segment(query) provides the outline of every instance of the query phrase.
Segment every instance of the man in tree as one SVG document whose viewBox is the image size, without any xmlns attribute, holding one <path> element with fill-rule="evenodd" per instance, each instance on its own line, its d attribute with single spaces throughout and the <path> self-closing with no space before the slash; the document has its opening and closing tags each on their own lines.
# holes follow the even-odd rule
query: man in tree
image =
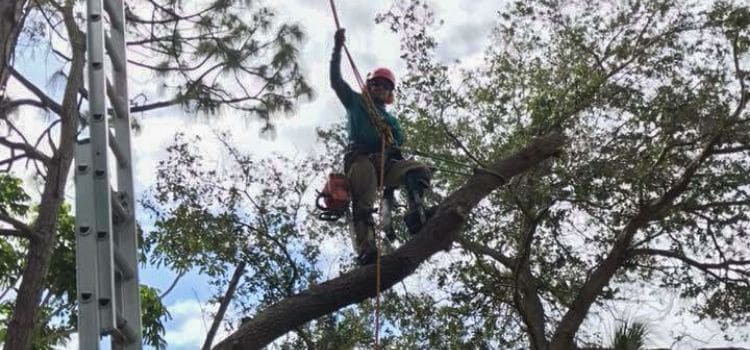
<svg viewBox="0 0 750 350">
<path fill-rule="evenodd" d="M 404 159 L 397 148 L 403 143 L 404 138 L 398 119 L 386 110 L 385 105 L 393 102 L 396 80 L 394 74 L 386 68 L 378 68 L 368 75 L 366 91 L 361 94 L 354 92 L 343 79 L 340 72 L 341 51 L 345 38 L 344 29 L 339 29 L 335 34 L 335 41 L 330 68 L 331 85 L 347 112 L 349 141 L 344 160 L 345 171 L 350 182 L 352 197 L 352 213 L 354 225 L 354 248 L 358 255 L 357 262 L 361 265 L 373 263 L 377 255 L 377 250 L 374 240 L 374 225 L 373 216 L 381 165 L 381 142 L 385 141 L 386 145 L 383 180 L 385 187 L 391 189 L 404 185 L 407 192 L 409 210 L 404 219 L 411 234 L 417 234 L 427 217 L 422 201 L 425 191 L 429 188 L 431 173 L 428 167 L 420 162 Z M 372 105 L 366 100 L 367 94 L 371 97 Z"/>
</svg>

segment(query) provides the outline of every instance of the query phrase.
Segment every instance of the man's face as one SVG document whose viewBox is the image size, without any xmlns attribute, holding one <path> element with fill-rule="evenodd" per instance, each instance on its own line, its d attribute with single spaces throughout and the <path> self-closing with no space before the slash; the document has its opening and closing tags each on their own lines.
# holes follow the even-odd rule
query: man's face
<svg viewBox="0 0 750 350">
<path fill-rule="evenodd" d="M 381 103 L 385 102 L 390 94 L 393 90 L 393 86 L 389 80 L 382 78 L 375 78 L 368 81 L 367 85 L 370 93 L 375 101 Z"/>
</svg>

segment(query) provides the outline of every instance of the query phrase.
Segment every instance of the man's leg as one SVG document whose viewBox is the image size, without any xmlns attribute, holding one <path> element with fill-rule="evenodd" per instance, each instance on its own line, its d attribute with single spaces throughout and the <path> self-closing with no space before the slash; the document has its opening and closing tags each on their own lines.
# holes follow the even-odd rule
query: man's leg
<svg viewBox="0 0 750 350">
<path fill-rule="evenodd" d="M 404 218 L 405 223 L 411 234 L 416 234 L 420 229 L 430 215 L 424 204 L 424 196 L 426 192 L 430 187 L 431 176 L 431 172 L 427 166 L 421 163 L 411 160 L 400 160 L 392 163 L 387 172 L 385 181 L 387 186 L 394 186 L 403 185 L 407 197 L 408 205 L 408 211 Z"/>
<path fill-rule="evenodd" d="M 364 265 L 374 262 L 377 252 L 374 237 L 374 220 L 372 215 L 374 211 L 374 204 L 377 194 L 377 180 L 374 166 L 367 156 L 363 155 L 359 155 L 354 158 L 348 170 L 347 175 L 350 181 L 352 197 L 352 210 L 354 234 L 354 247 L 358 256 L 357 259 L 359 264 Z"/>
</svg>

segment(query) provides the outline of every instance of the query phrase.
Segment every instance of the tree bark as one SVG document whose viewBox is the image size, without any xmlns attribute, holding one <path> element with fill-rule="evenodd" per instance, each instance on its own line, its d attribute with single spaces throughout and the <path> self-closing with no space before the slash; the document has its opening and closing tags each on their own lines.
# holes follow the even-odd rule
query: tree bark
<svg viewBox="0 0 750 350">
<path fill-rule="evenodd" d="M 5 93 L 8 79 L 10 74 L 8 68 L 12 60 L 19 34 L 24 25 L 25 17 L 23 10 L 28 0 L 4 0 L 0 2 L 0 102 L 5 99 Z"/>
<path fill-rule="evenodd" d="M 72 7 L 67 7 L 64 12 L 65 23 L 72 47 L 73 57 L 62 105 L 60 146 L 48 164 L 47 175 L 36 221 L 32 226 L 33 231 L 38 238 L 30 240 L 29 251 L 6 336 L 4 350 L 31 349 L 41 297 L 43 291 L 52 253 L 56 240 L 59 213 L 61 205 L 64 201 L 64 192 L 73 157 L 78 123 L 77 93 L 83 85 L 83 71 L 85 63 L 85 38 L 75 22 Z"/>
<path fill-rule="evenodd" d="M 535 282 L 531 269 L 531 248 L 538 225 L 542 217 L 547 210 L 543 210 L 539 213 L 527 208 L 521 210 L 523 216 L 520 231 L 520 237 L 518 249 L 518 256 L 512 269 L 514 276 L 515 283 L 513 301 L 527 329 L 530 344 L 534 350 L 547 350 L 549 345 L 546 338 L 544 309 L 539 296 L 538 286 Z M 528 188 L 534 187 L 530 182 Z M 524 198 L 529 193 L 523 193 Z M 528 181 L 533 183 L 533 179 Z"/>
<path fill-rule="evenodd" d="M 241 277 L 244 273 L 246 268 L 247 262 L 243 261 L 237 266 L 228 286 L 224 296 L 221 301 L 219 309 L 212 322 L 211 328 L 210 328 L 203 345 L 202 350 L 210 350 L 216 333 L 224 317 L 226 311 L 234 295 L 237 286 Z"/>
<path fill-rule="evenodd" d="M 538 287 L 533 280 L 530 269 L 526 265 L 518 274 L 517 286 L 518 290 L 514 294 L 514 303 L 519 312 L 522 316 L 522 320 L 526 324 L 529 340 L 533 350 L 547 350 L 549 345 L 547 341 L 545 330 L 545 318 L 543 305 L 539 297 Z"/>
<path fill-rule="evenodd" d="M 542 161 L 558 153 L 564 142 L 564 138 L 557 133 L 532 141 L 526 148 L 511 156 L 496 162 L 490 166 L 491 172 L 478 172 L 469 178 L 464 186 L 452 193 L 439 207 L 434 217 L 429 220 L 418 235 L 391 254 L 381 257 L 381 290 L 386 290 L 413 273 L 420 264 L 438 251 L 449 248 L 467 219 L 469 213 L 483 198 L 503 184 L 503 179 L 507 179 L 527 170 Z M 375 296 L 376 265 L 369 265 L 354 270 L 295 295 L 284 299 L 262 311 L 213 349 L 259 349 L 267 345 L 280 336 L 307 322 L 350 305 Z"/>
</svg>

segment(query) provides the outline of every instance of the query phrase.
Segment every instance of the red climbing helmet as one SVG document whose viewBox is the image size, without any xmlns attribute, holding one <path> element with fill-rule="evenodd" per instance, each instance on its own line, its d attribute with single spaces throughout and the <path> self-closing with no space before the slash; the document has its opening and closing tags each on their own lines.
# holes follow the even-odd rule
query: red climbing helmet
<svg viewBox="0 0 750 350">
<path fill-rule="evenodd" d="M 390 70 L 388 68 L 380 67 L 371 72 L 368 76 L 368 81 L 377 78 L 383 78 L 391 82 L 392 83 L 394 88 L 395 88 L 396 84 L 396 79 L 394 73 Z"/>
</svg>

